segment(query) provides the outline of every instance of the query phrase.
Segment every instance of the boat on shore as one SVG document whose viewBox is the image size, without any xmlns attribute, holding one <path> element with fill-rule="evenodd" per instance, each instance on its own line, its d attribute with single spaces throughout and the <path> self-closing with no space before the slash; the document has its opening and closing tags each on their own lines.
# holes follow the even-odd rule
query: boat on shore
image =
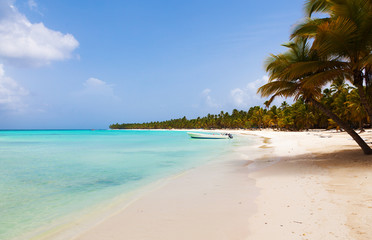
<svg viewBox="0 0 372 240">
<path fill-rule="evenodd" d="M 191 138 L 202 139 L 231 139 L 233 138 L 232 134 L 228 133 L 218 134 L 211 134 L 201 133 L 187 132 L 187 133 Z"/>
</svg>

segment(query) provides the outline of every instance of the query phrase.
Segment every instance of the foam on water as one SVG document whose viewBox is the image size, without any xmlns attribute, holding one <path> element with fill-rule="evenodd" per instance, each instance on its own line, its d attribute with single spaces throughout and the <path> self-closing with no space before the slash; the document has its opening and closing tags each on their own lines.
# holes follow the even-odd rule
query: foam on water
<svg viewBox="0 0 372 240">
<path fill-rule="evenodd" d="M 166 177 L 204 163 L 229 150 L 236 140 L 200 140 L 190 139 L 184 131 L 142 131 L 128 130 L 124 131 L 102 130 L 93 131 L 87 130 L 44 130 L 42 131 L 0 131 L 0 239 L 11 239 L 40 227 L 47 225 L 54 220 L 75 212 L 92 207 L 101 202 L 138 188 L 158 179 Z"/>
</svg>

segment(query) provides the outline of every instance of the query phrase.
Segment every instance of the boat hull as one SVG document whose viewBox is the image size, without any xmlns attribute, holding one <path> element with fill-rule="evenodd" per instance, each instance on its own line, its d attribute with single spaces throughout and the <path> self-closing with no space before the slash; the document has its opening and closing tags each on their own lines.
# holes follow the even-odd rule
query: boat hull
<svg viewBox="0 0 372 240">
<path fill-rule="evenodd" d="M 191 138 L 204 139 L 229 139 L 229 136 L 225 135 L 217 134 L 210 134 L 194 133 L 189 132 L 187 133 Z"/>
</svg>

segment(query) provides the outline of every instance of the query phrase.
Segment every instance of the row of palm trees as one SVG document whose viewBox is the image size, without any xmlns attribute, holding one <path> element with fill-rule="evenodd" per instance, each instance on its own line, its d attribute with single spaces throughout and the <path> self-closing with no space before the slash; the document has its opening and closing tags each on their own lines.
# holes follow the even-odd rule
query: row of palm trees
<svg viewBox="0 0 372 240">
<path fill-rule="evenodd" d="M 159 122 L 122 124 L 112 124 L 109 128 L 116 129 L 170 129 L 174 128 L 181 129 L 220 129 L 225 128 L 234 129 L 238 128 L 242 129 L 253 129 L 270 128 L 282 130 L 306 130 L 314 128 L 338 128 L 337 124 L 311 104 L 306 104 L 304 98 L 300 97 L 291 105 L 284 101 L 278 108 L 276 105 L 270 107 L 270 101 L 265 102 L 266 108 L 258 106 L 252 107 L 247 111 L 239 111 L 234 109 L 231 114 L 222 111 L 218 114 L 209 114 L 206 116 L 188 120 L 186 117 Z M 324 89 L 319 103 L 330 109 L 340 118 L 344 120 L 350 126 L 361 129 L 369 122 L 367 114 L 361 104 L 357 89 L 346 84 L 342 81 L 337 81 L 328 88 Z"/>
<path fill-rule="evenodd" d="M 307 0 L 305 5 L 306 19 L 295 28 L 291 36 L 291 42 L 283 45 L 289 50 L 277 55 L 271 55 L 266 64 L 266 69 L 270 76 L 269 82 L 259 88 L 258 92 L 264 97 L 270 97 L 269 103 L 273 101 L 277 96 L 292 97 L 296 100 L 301 99 L 308 105 L 318 109 L 340 127 L 344 129 L 358 144 L 365 154 L 372 154 L 372 150 L 366 143 L 353 129 L 340 113 L 331 109 L 324 103 L 322 89 L 328 84 L 336 84 L 346 80 L 355 88 L 352 92 L 353 96 L 343 102 L 359 99 L 360 105 L 356 106 L 350 105 L 349 115 L 358 115 L 353 110 L 363 111 L 369 116 L 368 120 L 372 122 L 372 57 L 371 53 L 372 47 L 372 0 Z"/>
<path fill-rule="evenodd" d="M 271 97 L 266 103 L 268 107 L 276 97 L 293 97 L 295 101 L 294 105 L 283 104 L 279 107 L 274 106 L 268 110 L 260 107 L 252 107 L 248 112 L 234 110 L 231 115 L 222 112 L 217 115 L 209 115 L 205 117 L 191 120 L 185 118 L 166 121 L 140 124 L 112 124 L 111 128 L 225 128 L 276 127 L 282 129 L 301 129 L 313 127 L 336 127 L 344 129 L 359 145 L 365 154 L 372 154 L 372 150 L 366 143 L 353 129 L 357 126 L 362 127 L 364 121 L 372 122 L 372 0 L 307 0 L 305 4 L 306 19 L 296 27 L 291 35 L 291 42 L 282 45 L 288 48 L 286 52 L 269 57 L 266 63 L 266 69 L 270 77 L 269 82 L 257 90 L 264 97 Z M 321 90 L 329 85 L 333 86 L 329 89 Z M 345 81 L 351 85 L 346 85 Z"/>
</svg>

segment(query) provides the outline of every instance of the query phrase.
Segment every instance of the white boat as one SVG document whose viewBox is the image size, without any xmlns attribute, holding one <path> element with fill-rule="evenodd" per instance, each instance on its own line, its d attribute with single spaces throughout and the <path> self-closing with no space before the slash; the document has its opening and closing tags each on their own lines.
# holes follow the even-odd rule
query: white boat
<svg viewBox="0 0 372 240">
<path fill-rule="evenodd" d="M 231 134 L 207 134 L 201 133 L 187 132 L 187 133 L 191 138 L 204 139 L 226 139 L 233 138 Z"/>
</svg>

